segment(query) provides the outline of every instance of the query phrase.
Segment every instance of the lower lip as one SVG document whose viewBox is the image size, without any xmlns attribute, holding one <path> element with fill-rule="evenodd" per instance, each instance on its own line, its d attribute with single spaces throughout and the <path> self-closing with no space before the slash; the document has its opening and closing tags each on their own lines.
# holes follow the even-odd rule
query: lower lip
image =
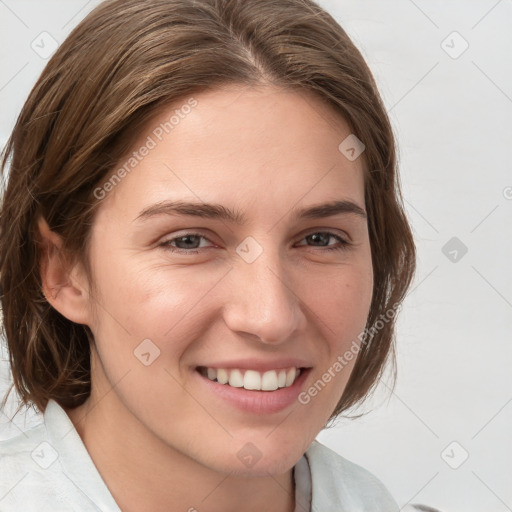
<svg viewBox="0 0 512 512">
<path fill-rule="evenodd" d="M 266 414 L 275 413 L 283 410 L 298 401 L 298 396 L 311 368 L 307 368 L 302 370 L 299 376 L 290 387 L 282 388 L 272 391 L 254 391 L 233 387 L 213 381 L 202 375 L 196 370 L 194 373 L 198 376 L 202 383 L 215 395 L 219 397 L 225 402 L 243 411 L 258 414 Z"/>
</svg>

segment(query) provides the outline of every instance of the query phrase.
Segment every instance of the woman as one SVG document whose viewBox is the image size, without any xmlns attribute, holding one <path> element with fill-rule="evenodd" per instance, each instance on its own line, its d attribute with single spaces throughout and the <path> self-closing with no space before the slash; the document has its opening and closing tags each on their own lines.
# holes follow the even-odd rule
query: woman
<svg viewBox="0 0 512 512">
<path fill-rule="evenodd" d="M 3 173 L 9 175 L 1 210 L 0 272 L 3 315 L 15 388 L 22 404 L 33 404 L 45 414 L 43 424 L 1 446 L 1 510 L 227 511 L 399 510 L 389 492 L 374 476 L 314 440 L 327 423 L 366 397 L 378 380 L 392 348 L 395 316 L 412 278 L 415 264 L 414 243 L 401 204 L 392 131 L 373 79 L 361 55 L 338 24 L 311 0 L 113 0 L 102 3 L 74 30 L 51 59 L 24 106 L 4 154 Z"/>
</svg>

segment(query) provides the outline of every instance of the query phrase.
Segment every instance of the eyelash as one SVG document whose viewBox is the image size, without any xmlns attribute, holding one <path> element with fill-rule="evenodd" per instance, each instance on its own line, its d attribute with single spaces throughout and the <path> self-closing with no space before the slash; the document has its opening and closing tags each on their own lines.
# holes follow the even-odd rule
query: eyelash
<svg viewBox="0 0 512 512">
<path fill-rule="evenodd" d="M 208 240 L 208 238 L 199 233 L 189 232 L 165 241 L 160 244 L 160 246 L 175 253 L 186 254 L 195 254 L 199 253 L 201 249 L 185 249 L 174 247 L 170 244 L 177 240 L 188 237 L 199 237 Z M 301 240 L 314 235 L 320 234 L 327 235 L 336 239 L 341 245 L 329 247 L 313 246 L 311 247 L 318 247 L 324 251 L 340 251 L 347 250 L 352 244 L 334 233 L 327 231 L 315 231 L 304 236 Z"/>
</svg>

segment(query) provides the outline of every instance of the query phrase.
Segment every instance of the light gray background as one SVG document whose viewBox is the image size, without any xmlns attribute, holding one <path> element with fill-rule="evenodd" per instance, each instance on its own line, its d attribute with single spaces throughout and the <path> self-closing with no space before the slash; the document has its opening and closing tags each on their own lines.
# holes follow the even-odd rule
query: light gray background
<svg viewBox="0 0 512 512">
<path fill-rule="evenodd" d="M 512 0 L 441 1 L 411 0 L 320 0 L 321 4 L 340 22 L 363 53 L 375 75 L 393 123 L 400 146 L 401 177 L 407 209 L 415 234 L 419 257 L 417 278 L 405 301 L 398 327 L 398 383 L 392 394 L 385 380 L 366 409 L 372 411 L 360 420 L 344 420 L 319 435 L 320 441 L 373 472 L 386 484 L 402 508 L 408 503 L 426 503 L 447 511 L 503 512 L 512 510 L 512 388 L 511 383 L 512 347 L 510 334 L 512 325 L 512 246 L 509 226 L 512 210 L 512 30 Z M 28 93 L 46 63 L 30 45 L 39 44 L 39 53 L 51 47 L 51 36 L 59 43 L 98 1 L 74 0 L 0 0 L 0 142 L 3 146 Z M 40 420 L 32 413 L 11 423 L 1 413 L 0 438 L 8 437 Z M 0 369 L 0 394 L 7 387 L 8 371 L 5 362 Z M 456 236 L 455 246 L 443 247 Z M 462 255 L 461 244 L 468 248 Z"/>
</svg>

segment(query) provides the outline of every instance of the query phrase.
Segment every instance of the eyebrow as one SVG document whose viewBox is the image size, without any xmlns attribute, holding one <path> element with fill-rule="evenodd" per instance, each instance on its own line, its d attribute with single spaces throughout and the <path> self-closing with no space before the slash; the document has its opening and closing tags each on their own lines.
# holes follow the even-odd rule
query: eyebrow
<svg viewBox="0 0 512 512">
<path fill-rule="evenodd" d="M 155 204 L 143 209 L 135 219 L 137 221 L 144 221 L 154 216 L 163 214 L 172 216 L 177 215 L 182 215 L 221 220 L 241 225 L 246 223 L 247 219 L 243 213 L 238 210 L 233 210 L 222 205 L 209 203 L 182 201 L 175 201 L 167 200 Z M 344 200 L 339 200 L 320 204 L 301 209 L 294 209 L 290 212 L 298 219 L 317 219 L 330 217 L 342 214 L 349 214 L 358 216 L 366 220 L 367 215 L 364 209 L 352 201 Z"/>
</svg>

